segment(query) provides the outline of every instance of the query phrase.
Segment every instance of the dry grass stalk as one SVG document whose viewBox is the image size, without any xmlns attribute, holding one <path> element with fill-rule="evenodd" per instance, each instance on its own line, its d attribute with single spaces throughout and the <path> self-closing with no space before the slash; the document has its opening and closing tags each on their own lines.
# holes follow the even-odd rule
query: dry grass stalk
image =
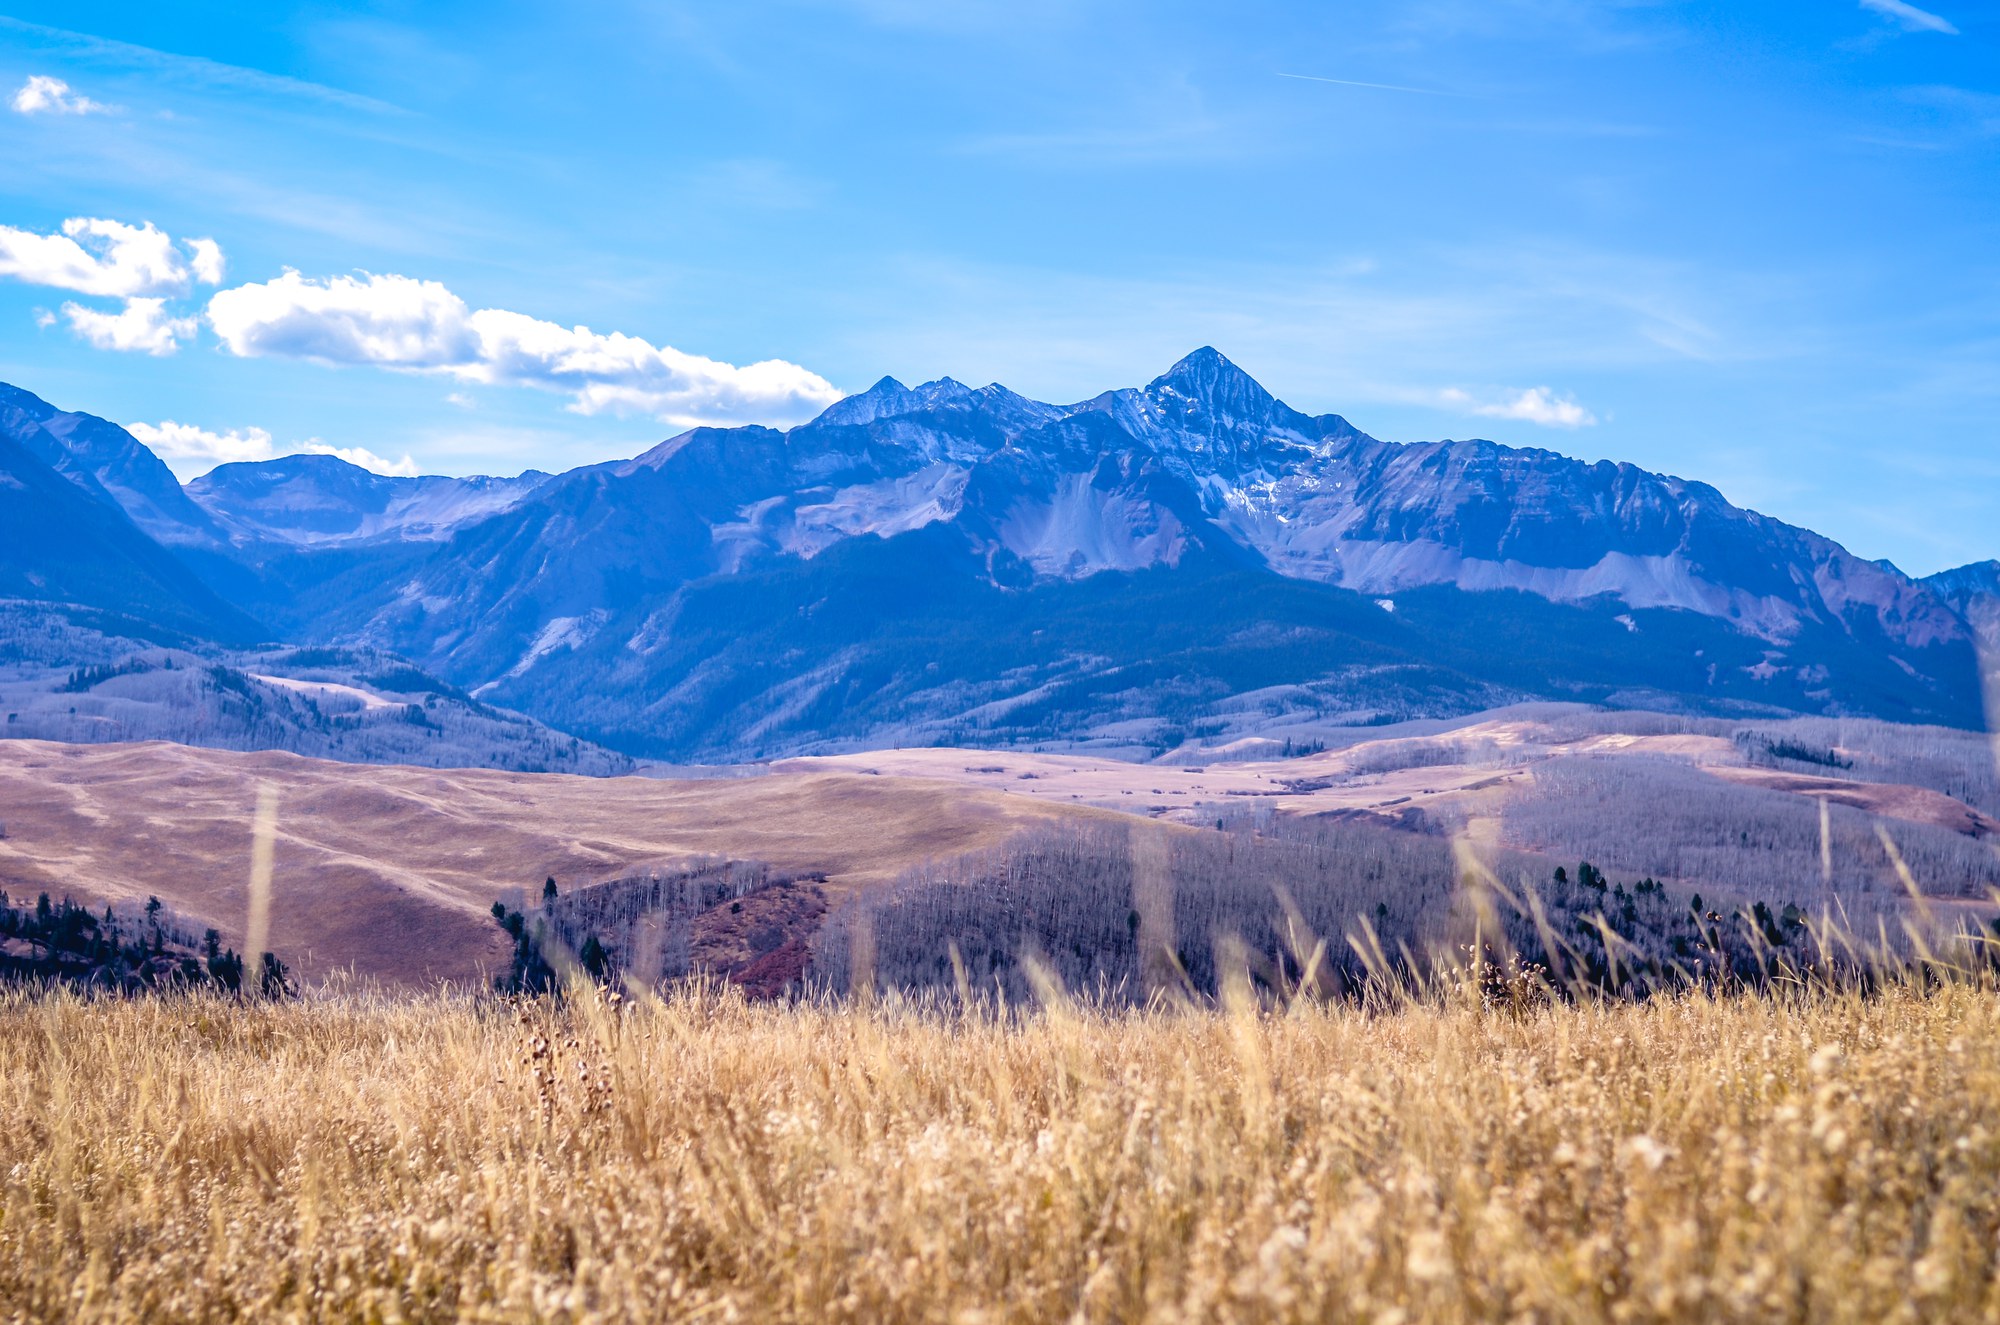
<svg viewBox="0 0 2000 1325">
<path fill-rule="evenodd" d="M 1284 1012 L 1232 997 L 1218 1013 L 1161 1001 L 1149 1012 L 1107 1014 L 1067 1002 L 1005 1024 L 884 1003 L 872 1009 L 759 1006 L 699 991 L 663 1002 L 583 995 L 564 1005 L 334 995 L 280 1005 L 1 997 L 0 1318 L 30 1320 L 1244 1320 L 1943 1320 L 2000 1314 L 2000 1006 L 1989 991 L 1956 982 L 1931 991 L 1513 1008 L 1501 1016 L 1464 997 L 1377 1013 L 1303 1003 Z"/>
</svg>

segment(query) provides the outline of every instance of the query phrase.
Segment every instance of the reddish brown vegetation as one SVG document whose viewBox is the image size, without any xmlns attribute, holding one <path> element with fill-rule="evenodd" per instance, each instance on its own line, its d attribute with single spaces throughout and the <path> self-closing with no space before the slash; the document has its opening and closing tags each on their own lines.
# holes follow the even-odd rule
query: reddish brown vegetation
<svg viewBox="0 0 2000 1325">
<path fill-rule="evenodd" d="M 809 945 L 828 909 L 820 879 L 804 878 L 782 881 L 704 911 L 692 921 L 690 944 L 694 965 L 738 984 L 753 999 L 778 997 L 802 980 L 810 958 Z"/>
</svg>

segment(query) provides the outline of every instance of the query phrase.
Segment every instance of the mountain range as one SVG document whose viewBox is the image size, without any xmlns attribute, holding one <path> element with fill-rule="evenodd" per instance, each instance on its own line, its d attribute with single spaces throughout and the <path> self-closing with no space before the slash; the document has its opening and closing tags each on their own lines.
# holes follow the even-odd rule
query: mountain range
<svg viewBox="0 0 2000 1325">
<path fill-rule="evenodd" d="M 1852 714 L 1968 727 L 1983 722 L 1980 653 L 2000 640 L 2000 564 L 1982 563 L 1918 581 L 1815 533 L 1735 506 L 1702 482 L 1484 441 L 1381 442 L 1337 416 L 1295 412 L 1214 349 L 1198 349 L 1147 385 L 1061 406 L 943 379 L 912 388 L 887 378 L 797 428 L 694 428 L 630 460 L 507 478 L 382 477 L 323 454 L 226 465 L 184 486 L 124 428 L 0 387 L 0 509 L 47 512 L 0 524 L 0 593 L 169 631 L 237 646 L 253 639 L 392 652 L 484 701 L 633 755 L 733 761 L 801 752 L 934 743 L 1068 747 L 1150 758 L 1209 749 L 1242 735 L 1454 715 L 1532 697 L 1703 712 Z"/>
</svg>

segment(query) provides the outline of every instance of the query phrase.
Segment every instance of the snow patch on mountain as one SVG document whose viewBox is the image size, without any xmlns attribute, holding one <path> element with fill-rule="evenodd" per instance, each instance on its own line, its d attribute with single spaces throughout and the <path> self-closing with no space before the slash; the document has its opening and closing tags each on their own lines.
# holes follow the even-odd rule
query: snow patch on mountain
<svg viewBox="0 0 2000 1325">
<path fill-rule="evenodd" d="M 328 711 L 337 712 L 343 707 L 367 711 L 403 706 L 358 686 L 333 682 L 302 679 L 250 672 L 248 676 L 253 680 L 312 698 Z"/>
<path fill-rule="evenodd" d="M 1188 545 L 1187 530 L 1172 512 L 1151 502 L 1095 485 L 1092 473 L 1062 475 L 1045 501 L 1024 498 L 1013 505 L 998 525 L 1002 544 L 1042 575 L 1074 579 L 1107 570 L 1126 571 L 1178 564 Z"/>
<path fill-rule="evenodd" d="M 1587 568 L 1560 568 L 1465 557 L 1456 550 L 1433 542 L 1386 543 L 1357 541 L 1337 543 L 1330 561 L 1335 570 L 1332 581 L 1361 592 L 1375 594 L 1445 583 L 1471 591 L 1520 590 L 1557 602 L 1582 602 L 1608 593 L 1634 608 L 1678 608 L 1729 619 L 1753 633 L 1772 639 L 1789 638 L 1800 625 L 1800 613 L 1789 603 L 1732 589 L 1700 578 L 1679 556 L 1642 556 L 1612 551 Z M 1314 570 L 1327 565 L 1316 560 Z"/>
<path fill-rule="evenodd" d="M 575 649 L 587 644 L 609 618 L 611 613 L 603 609 L 596 609 L 583 615 L 556 617 L 546 623 L 517 662 L 503 674 L 502 679 L 511 679 L 521 676 L 546 656 L 559 649 Z"/>
<path fill-rule="evenodd" d="M 802 504 L 793 512 L 793 525 L 782 544 L 784 550 L 809 558 L 837 541 L 866 534 L 887 538 L 957 516 L 962 504 L 969 471 L 958 465 L 938 461 L 912 473 L 839 489 L 823 501 Z"/>
</svg>

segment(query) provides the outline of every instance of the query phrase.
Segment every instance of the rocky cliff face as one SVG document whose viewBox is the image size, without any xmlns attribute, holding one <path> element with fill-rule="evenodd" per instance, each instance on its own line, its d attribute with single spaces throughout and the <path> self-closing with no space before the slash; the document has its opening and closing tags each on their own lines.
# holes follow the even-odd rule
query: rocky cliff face
<svg viewBox="0 0 2000 1325">
<path fill-rule="evenodd" d="M 112 618 L 119 629 L 153 639 L 196 637 L 240 644 L 260 637 L 263 628 L 216 595 L 183 562 L 129 519 L 110 493 L 85 469 L 55 470 L 23 442 L 0 431 L 0 599 L 48 605 L 99 623 Z M 19 661 L 22 642 L 0 636 L 0 659 Z"/>
<path fill-rule="evenodd" d="M 891 562 L 912 599 L 951 598 L 966 630 L 1064 584 L 1144 574 L 1190 590 L 1163 610 L 1228 653 L 1224 617 L 1196 586 L 1220 572 L 1255 601 L 1284 602 L 1253 629 L 1283 634 L 1301 600 L 1254 587 L 1278 579 L 1354 595 L 1388 614 L 1415 593 L 1484 595 L 1395 646 L 1411 666 L 1451 659 L 1450 694 L 1490 695 L 1495 673 L 1438 637 L 1495 605 L 1528 597 L 1561 608 L 1529 650 L 1542 670 L 1509 673 L 1508 693 L 1605 693 L 1640 664 L 1607 664 L 1600 632 L 1617 631 L 1644 657 L 1684 652 L 1689 673 L 1670 684 L 1685 700 L 1879 712 L 1900 684 L 1911 692 L 1908 714 L 1964 718 L 1972 632 L 1962 611 L 1935 591 L 1807 531 L 1734 506 L 1706 484 L 1477 440 L 1398 445 L 1367 436 L 1338 415 L 1310 417 L 1288 408 L 1217 352 L 1202 349 L 1146 386 L 1059 406 L 945 380 L 909 389 L 889 378 L 788 433 L 759 428 L 693 429 L 626 463 L 595 466 L 550 480 L 507 510 L 463 529 L 376 597 L 357 600 L 337 624 L 351 638 L 408 652 L 457 679 L 532 710 L 562 693 L 595 710 L 622 686 L 652 723 L 670 720 L 659 699 L 723 664 L 683 655 L 692 606 L 741 619 L 743 637 L 771 628 L 768 647 L 795 658 L 792 672 L 760 659 L 764 703 L 804 713 L 853 682 L 861 655 L 881 660 L 896 649 L 852 640 L 841 657 L 802 644 L 799 631 L 823 641 L 828 616 L 899 610 L 864 589 Z M 1007 690 L 988 676 L 937 676 L 904 706 L 923 724 L 975 691 L 986 704 Z M 811 582 L 818 598 L 780 631 L 765 591 Z M 1348 665 L 1339 647 L 1298 658 L 1303 683 Z M 1105 676 L 1142 661 L 1092 641 Z M 1020 648 L 1086 648 L 1037 631 Z M 1021 676 L 1049 672 L 1015 659 Z"/>
<path fill-rule="evenodd" d="M 1916 648 L 1968 638 L 1964 620 L 1934 591 L 1812 533 L 1731 505 L 1710 486 L 1637 469 L 1471 440 L 1402 445 L 1369 438 L 1338 416 L 1307 417 L 1285 406 L 1214 350 L 1196 351 L 1143 389 L 1112 392 L 1075 406 L 1038 405 L 994 386 L 976 392 L 946 379 L 911 390 L 889 379 L 785 435 L 764 429 L 695 430 L 624 466 L 600 467 L 555 481 L 479 541 L 533 542 L 556 617 L 619 605 L 604 577 L 660 582 L 742 570 L 766 557 L 813 557 L 844 538 L 894 536 L 935 522 L 957 526 L 1000 583 L 1176 565 L 1193 545 L 1255 561 L 1277 573 L 1379 596 L 1440 584 L 1476 591 L 1519 590 L 1561 603 L 1611 598 L 1633 608 L 1675 608 L 1722 619 L 1783 650 L 1808 624 L 1878 635 Z M 406 586 L 401 602 L 458 598 L 466 568 L 445 557 Z M 532 591 L 509 573 L 429 629 L 463 636 L 453 615 L 484 614 L 491 600 Z"/>
<path fill-rule="evenodd" d="M 1923 584 L 1959 613 L 1973 631 L 1981 651 L 1984 671 L 2000 679 L 2000 560 L 1987 560 L 1952 569 L 1927 578 Z"/>
<path fill-rule="evenodd" d="M 1147 385 L 1060 406 L 945 379 L 911 388 L 887 378 L 797 429 L 695 428 L 627 461 L 514 479 L 385 479 L 324 456 L 225 466 L 181 492 L 158 490 L 129 437 L 54 431 L 25 404 L 14 412 L 77 484 L 209 559 L 211 577 L 254 576 L 259 610 L 309 638 L 398 650 L 461 684 L 558 724 L 656 753 L 730 757 L 844 741 L 1061 738 L 1066 729 L 1135 730 L 1211 722 L 1230 705 L 1296 706 L 1358 722 L 1538 695 L 1689 707 L 1853 712 L 1930 721 L 1978 721 L 1977 633 L 2000 633 L 2000 595 L 1972 579 L 1919 583 L 1808 531 L 1732 505 L 1707 484 L 1479 440 L 1400 444 L 1370 438 L 1341 417 L 1293 411 L 1213 349 L 1201 349 Z"/>
</svg>

